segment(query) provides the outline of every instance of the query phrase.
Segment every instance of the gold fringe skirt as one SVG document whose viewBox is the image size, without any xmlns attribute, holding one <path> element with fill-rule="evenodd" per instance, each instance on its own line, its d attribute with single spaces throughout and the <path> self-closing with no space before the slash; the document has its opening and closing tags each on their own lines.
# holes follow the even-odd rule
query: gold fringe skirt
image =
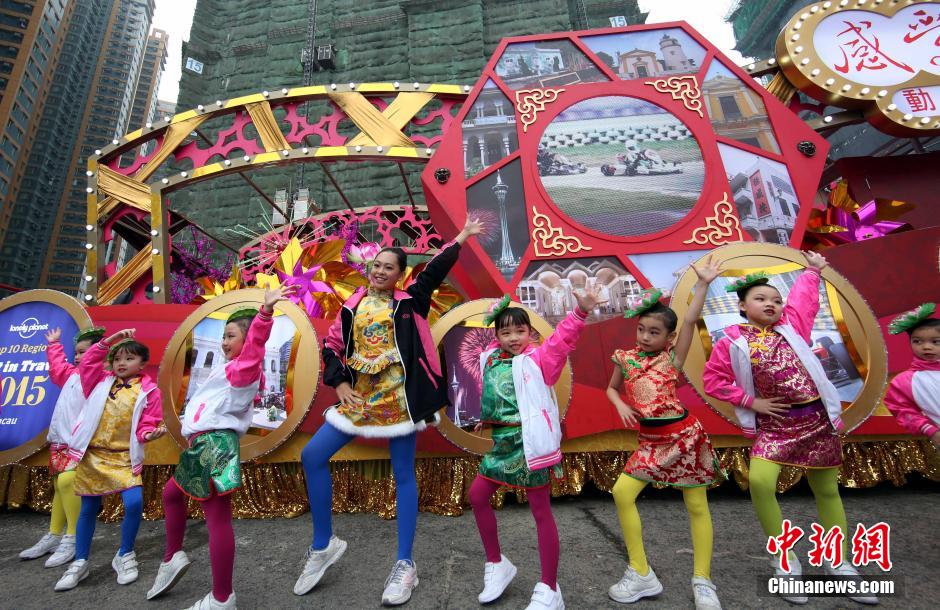
<svg viewBox="0 0 940 610">
<path fill-rule="evenodd" d="M 846 487 L 865 488 L 885 482 L 903 486 L 909 473 L 917 473 L 940 483 L 940 455 L 926 439 L 889 441 L 848 443 L 843 446 L 843 462 L 840 468 L 840 483 Z M 303 471 L 300 462 L 243 464 L 243 488 L 233 495 L 233 515 L 238 518 L 262 518 L 295 517 L 308 510 Z M 369 512 L 387 519 L 395 518 L 395 488 L 389 460 L 331 462 L 333 481 L 333 510 L 338 513 Z M 420 511 L 449 516 L 461 515 L 468 507 L 467 492 L 478 471 L 480 458 L 475 456 L 417 458 L 416 465 Z M 620 475 L 631 452 L 623 451 L 565 453 L 562 463 L 565 479 L 552 481 L 553 496 L 578 495 L 588 482 L 609 492 Z M 0 506 L 10 509 L 25 508 L 49 513 L 53 495 L 50 475 L 47 466 L 10 465 L 0 468 Z M 143 470 L 144 517 L 151 520 L 163 518 L 161 492 L 175 465 L 154 465 Z M 747 489 L 749 449 L 745 447 L 716 448 L 721 468 L 743 489 Z M 121 519 L 123 512 L 120 496 L 105 496 L 101 519 L 113 522 Z M 778 491 L 782 492 L 794 486 L 804 474 L 803 468 L 785 466 L 778 479 Z M 525 501 L 525 490 L 503 487 L 496 494 L 497 507 L 502 505 L 506 494 L 515 494 L 519 501 Z M 189 500 L 189 517 L 202 517 L 198 502 Z"/>
</svg>

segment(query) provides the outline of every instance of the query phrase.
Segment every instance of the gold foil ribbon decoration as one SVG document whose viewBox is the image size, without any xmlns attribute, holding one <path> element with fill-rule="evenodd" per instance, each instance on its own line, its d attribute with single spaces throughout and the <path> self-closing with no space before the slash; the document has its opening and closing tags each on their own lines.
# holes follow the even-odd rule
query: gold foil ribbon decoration
<svg viewBox="0 0 940 610">
<path fill-rule="evenodd" d="M 547 89 L 525 89 L 516 91 L 516 108 L 523 126 L 523 131 L 527 133 L 527 128 L 536 121 L 538 113 L 542 112 L 547 104 L 554 102 L 557 98 L 559 94 L 566 90 L 561 88 L 557 89 L 545 88 Z"/>
<path fill-rule="evenodd" d="M 673 76 L 668 78 L 645 82 L 645 84 L 651 86 L 658 92 L 670 94 L 673 100 L 681 101 L 685 108 L 690 111 L 697 113 L 700 117 L 704 118 L 704 114 L 702 109 L 701 92 L 695 76 Z"/>
<path fill-rule="evenodd" d="M 840 483 L 846 487 L 868 488 L 887 481 L 899 487 L 905 484 L 907 475 L 915 472 L 940 483 L 940 455 L 927 440 L 906 440 L 848 442 L 843 445 L 843 462 L 840 468 Z M 233 515 L 238 518 L 280 518 L 297 516 L 309 510 L 302 466 L 299 462 L 251 463 L 242 464 L 243 487 L 233 495 Z M 395 518 L 395 486 L 389 460 L 331 461 L 335 512 L 371 512 L 387 519 Z M 479 458 L 471 456 L 417 458 L 415 466 L 420 495 L 419 510 L 447 516 L 460 516 L 468 507 L 467 490 L 478 472 Z M 609 492 L 623 470 L 629 451 L 589 451 L 563 454 L 564 479 L 551 481 L 553 496 L 578 495 L 588 483 Z M 51 479 L 46 466 L 24 466 L 15 464 L 0 468 L 0 506 L 50 512 L 53 496 Z M 144 516 L 149 520 L 162 518 L 162 490 L 176 465 L 147 465 L 143 470 Z M 748 488 L 749 447 L 729 447 L 716 449 L 720 465 L 742 490 Z M 782 493 L 797 484 L 804 474 L 804 469 L 785 465 L 778 480 L 777 490 Z M 116 494 L 105 498 L 101 519 L 113 523 L 122 518 L 121 497 Z M 525 501 L 525 491 L 501 487 L 495 497 L 497 507 L 502 506 L 507 494 L 514 494 L 518 501 Z M 198 501 L 189 500 L 189 517 L 201 517 Z"/>
</svg>

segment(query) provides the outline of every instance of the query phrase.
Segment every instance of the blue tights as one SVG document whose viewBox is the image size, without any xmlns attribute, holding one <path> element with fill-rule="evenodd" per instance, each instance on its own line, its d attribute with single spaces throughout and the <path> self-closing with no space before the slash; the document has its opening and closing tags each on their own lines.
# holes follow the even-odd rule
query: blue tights
<svg viewBox="0 0 940 610">
<path fill-rule="evenodd" d="M 118 554 L 122 556 L 134 550 L 134 544 L 142 519 L 142 486 L 137 486 L 124 490 L 121 494 L 124 507 L 124 516 L 121 528 L 121 545 Z M 81 496 L 81 509 L 76 530 L 76 560 L 88 559 L 91 545 L 96 525 L 97 516 L 102 504 L 102 496 Z"/>
<path fill-rule="evenodd" d="M 301 457 L 306 477 L 307 490 L 313 524 L 313 534 L 312 549 L 321 550 L 326 548 L 332 535 L 332 483 L 328 460 L 354 438 L 325 421 L 302 451 Z M 418 512 L 418 497 L 414 465 L 416 446 L 416 432 L 406 436 L 389 439 L 392 466 L 396 484 L 398 544 L 398 560 L 411 560 Z"/>
</svg>

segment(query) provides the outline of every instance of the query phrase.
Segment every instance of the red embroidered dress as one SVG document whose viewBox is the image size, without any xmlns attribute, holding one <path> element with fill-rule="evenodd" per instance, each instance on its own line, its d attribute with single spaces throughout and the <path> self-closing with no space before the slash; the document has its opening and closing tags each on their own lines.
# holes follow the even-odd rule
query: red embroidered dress
<svg viewBox="0 0 940 610">
<path fill-rule="evenodd" d="M 640 415 L 638 446 L 626 463 L 624 473 L 639 480 L 679 487 L 694 487 L 708 485 L 723 477 L 709 439 L 699 421 L 684 409 L 676 394 L 678 372 L 672 362 L 672 352 L 666 351 L 650 354 L 634 349 L 626 351 L 617 349 L 611 359 L 620 367 L 624 377 L 623 390 L 625 402 Z"/>
</svg>

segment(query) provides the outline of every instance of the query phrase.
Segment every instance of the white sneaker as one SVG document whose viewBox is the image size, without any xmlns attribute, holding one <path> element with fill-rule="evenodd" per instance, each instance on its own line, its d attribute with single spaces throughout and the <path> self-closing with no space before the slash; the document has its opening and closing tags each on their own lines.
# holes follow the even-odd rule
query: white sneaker
<svg viewBox="0 0 940 610">
<path fill-rule="evenodd" d="M 843 563 L 838 567 L 834 569 L 828 561 L 824 563 L 824 568 L 827 575 L 834 576 L 846 577 L 847 580 L 861 581 L 861 577 L 856 568 L 850 564 Z M 846 594 L 848 598 L 858 603 L 872 605 L 877 605 L 879 601 L 878 597 L 873 595 L 866 595 L 859 593 L 850 595 Z"/>
<path fill-rule="evenodd" d="M 692 580 L 693 593 L 695 604 L 695 610 L 722 610 L 722 608 L 716 592 L 716 587 L 712 581 L 700 576 L 694 576 Z"/>
<path fill-rule="evenodd" d="M 332 536 L 326 549 L 319 551 L 315 551 L 308 547 L 302 572 L 295 584 L 293 591 L 295 595 L 304 595 L 314 588 L 328 568 L 341 558 L 347 547 L 347 543 L 336 536 Z"/>
<path fill-rule="evenodd" d="M 789 556 L 790 572 L 788 573 L 784 571 L 780 568 L 779 559 L 775 557 L 770 561 L 774 567 L 774 578 L 785 580 L 799 581 L 802 580 L 802 565 L 796 556 L 792 552 Z M 808 596 L 800 594 L 787 594 L 779 593 L 780 597 L 789 602 L 800 605 L 808 603 Z"/>
<path fill-rule="evenodd" d="M 19 558 L 25 560 L 38 558 L 55 551 L 60 543 L 60 536 L 47 532 L 37 543 L 25 550 L 19 553 Z"/>
<path fill-rule="evenodd" d="M 486 562 L 484 570 L 484 590 L 479 594 L 478 599 L 481 604 L 489 603 L 499 598 L 514 578 L 517 573 L 517 569 L 505 555 L 501 555 L 501 561 L 497 562 Z"/>
<path fill-rule="evenodd" d="M 89 566 L 87 560 L 77 560 L 72 562 L 65 573 L 54 586 L 54 590 L 59 592 L 74 589 L 80 581 L 84 580 L 89 574 Z"/>
<path fill-rule="evenodd" d="M 552 590 L 546 583 L 539 582 L 535 587 L 528 606 L 527 605 L 526 610 L 564 610 L 565 606 L 561 592 L 560 587 L 556 582 L 556 590 Z"/>
<path fill-rule="evenodd" d="M 401 605 L 409 601 L 413 590 L 417 587 L 419 582 L 416 567 L 413 561 L 407 560 L 398 560 L 392 570 L 385 582 L 385 587 L 382 598 L 382 604 L 388 606 L 394 606 Z"/>
<path fill-rule="evenodd" d="M 644 597 L 650 597 L 660 594 L 663 588 L 651 566 L 648 575 L 642 576 L 633 568 L 628 566 L 621 580 L 609 588 L 608 593 L 610 598 L 621 603 L 633 603 Z"/>
<path fill-rule="evenodd" d="M 135 552 L 133 551 L 123 555 L 116 554 L 112 561 L 112 567 L 117 574 L 117 580 L 118 584 L 125 585 L 135 582 L 138 578 L 138 564 Z"/>
<path fill-rule="evenodd" d="M 189 607 L 185 610 L 236 610 L 236 596 L 233 591 L 225 602 L 220 602 L 215 599 L 211 591 L 209 594 L 192 606 Z"/>
<path fill-rule="evenodd" d="M 170 590 L 183 577 L 191 563 L 187 555 L 184 551 L 181 550 L 174 553 L 170 560 L 166 562 L 161 562 L 153 585 L 147 594 L 147 600 L 153 599 Z"/>
<path fill-rule="evenodd" d="M 63 535 L 55 551 L 46 561 L 44 565 L 46 568 L 57 567 L 64 565 L 74 559 L 75 553 L 75 535 Z"/>
</svg>

